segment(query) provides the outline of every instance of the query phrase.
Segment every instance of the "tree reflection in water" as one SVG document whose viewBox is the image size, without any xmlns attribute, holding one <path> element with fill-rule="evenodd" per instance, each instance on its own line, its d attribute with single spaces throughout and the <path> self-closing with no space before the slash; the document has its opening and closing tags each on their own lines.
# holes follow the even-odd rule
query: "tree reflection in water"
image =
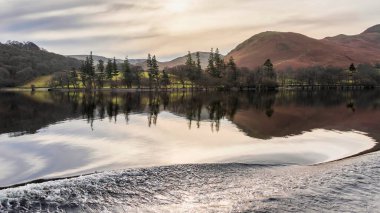
<svg viewBox="0 0 380 213">
<path fill-rule="evenodd" d="M 135 92 L 95 92 L 91 93 L 73 92 L 45 92 L 23 93 L 4 92 L 0 93 L 0 120 L 9 122 L 0 122 L 0 133 L 11 133 L 15 136 L 27 133 L 34 133 L 39 129 L 52 123 L 68 119 L 76 119 L 80 116 L 88 122 L 93 129 L 93 122 L 98 119 L 102 120 L 107 117 L 112 122 L 118 122 L 118 115 L 124 115 L 126 124 L 130 123 L 130 114 L 146 114 L 149 128 L 158 124 L 160 113 L 165 111 L 186 119 L 188 128 L 200 128 L 202 124 L 208 123 L 213 131 L 220 132 L 221 120 L 225 119 L 231 121 L 247 134 L 254 137 L 265 138 L 295 134 L 315 128 L 332 128 L 341 129 L 345 128 L 369 130 L 373 126 L 363 126 L 361 119 L 366 119 L 372 113 L 375 117 L 379 112 L 378 108 L 380 97 L 378 89 L 372 91 L 285 91 L 260 93 L 256 92 L 150 92 L 143 93 Z M 347 122 L 347 116 L 355 112 L 356 119 Z M 376 126 L 376 122 L 369 124 Z"/>
</svg>

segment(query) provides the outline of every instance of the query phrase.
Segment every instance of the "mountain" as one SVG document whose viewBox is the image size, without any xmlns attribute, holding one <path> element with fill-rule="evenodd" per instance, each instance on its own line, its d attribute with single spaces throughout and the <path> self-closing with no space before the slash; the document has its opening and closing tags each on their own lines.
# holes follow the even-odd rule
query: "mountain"
<svg viewBox="0 0 380 213">
<path fill-rule="evenodd" d="M 80 67 L 80 61 L 50 52 L 49 52 L 39 47 L 35 44 L 31 42 L 24 42 L 10 41 L 4 44 L 0 43 L 0 87 L 13 86 L 21 85 L 39 76 L 61 71 L 65 70 L 69 70 L 73 67 Z"/>
<path fill-rule="evenodd" d="M 351 63 L 376 63 L 380 62 L 380 24 L 370 28 L 358 35 L 349 36 L 345 35 L 340 35 L 333 37 L 328 37 L 320 40 L 308 37 L 304 35 L 290 32 L 264 32 L 253 36 L 239 45 L 226 56 L 226 60 L 232 56 L 238 65 L 242 67 L 255 68 L 262 65 L 266 59 L 270 58 L 275 66 L 277 70 L 285 69 L 289 67 L 296 68 L 315 66 L 326 66 L 347 67 Z"/>
</svg>

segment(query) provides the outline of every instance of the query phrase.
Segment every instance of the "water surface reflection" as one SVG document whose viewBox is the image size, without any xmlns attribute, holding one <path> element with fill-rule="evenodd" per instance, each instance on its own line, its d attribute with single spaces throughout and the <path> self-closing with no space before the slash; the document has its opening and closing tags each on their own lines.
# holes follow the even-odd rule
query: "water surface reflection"
<svg viewBox="0 0 380 213">
<path fill-rule="evenodd" d="M 59 93 L 40 92 L 32 93 L 0 93 L 0 185 L 8 185 L 44 177 L 58 177 L 104 170 L 188 163 L 209 163 L 232 162 L 279 165 L 296 164 L 309 165 L 344 158 L 372 149 L 379 140 L 380 94 L 378 90 L 363 92 L 301 91 L 283 91 L 276 93 L 218 93 L 183 93 Z"/>
</svg>

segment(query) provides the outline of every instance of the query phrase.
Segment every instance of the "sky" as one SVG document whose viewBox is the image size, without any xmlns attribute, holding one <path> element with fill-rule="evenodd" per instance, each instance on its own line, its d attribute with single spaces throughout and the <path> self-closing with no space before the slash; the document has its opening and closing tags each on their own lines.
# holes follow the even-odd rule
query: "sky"
<svg viewBox="0 0 380 213">
<path fill-rule="evenodd" d="M 213 47 L 218 47 L 222 54 L 226 54 L 240 43 L 257 33 L 268 31 L 298 32 L 317 39 L 340 34 L 359 34 L 367 28 L 376 24 L 380 24 L 380 1 L 376 0 L 132 0 L 4 0 L 0 0 L 0 43 L 8 40 L 31 41 L 51 52 L 67 55 L 80 54 L 89 54 L 90 50 L 96 55 L 121 58 L 145 58 L 148 53 L 156 54 L 159 60 L 168 60 L 184 55 L 189 51 L 208 51 Z"/>
</svg>

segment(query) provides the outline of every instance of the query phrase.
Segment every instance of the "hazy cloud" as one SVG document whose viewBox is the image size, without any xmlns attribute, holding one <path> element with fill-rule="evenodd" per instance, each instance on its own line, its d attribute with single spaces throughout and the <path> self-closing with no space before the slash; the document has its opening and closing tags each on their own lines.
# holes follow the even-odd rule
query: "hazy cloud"
<svg viewBox="0 0 380 213">
<path fill-rule="evenodd" d="M 356 34 L 373 25 L 380 23 L 380 1 L 366 0 L 322 0 L 316 1 L 286 0 L 148 0 L 141 1 L 131 0 L 80 0 L 39 0 L 0 0 L 0 41 L 12 40 L 27 41 L 33 41 L 51 51 L 63 54 L 87 54 L 90 50 L 99 55 L 123 57 L 127 55 L 132 58 L 144 57 L 149 52 L 156 54 L 162 59 L 168 59 L 179 55 L 183 55 L 188 51 L 207 51 L 212 47 L 219 47 L 223 53 L 227 53 L 239 43 L 257 33 L 268 30 L 283 31 L 292 31 L 302 33 L 311 37 L 320 38 L 342 33 L 349 34 Z"/>
</svg>

